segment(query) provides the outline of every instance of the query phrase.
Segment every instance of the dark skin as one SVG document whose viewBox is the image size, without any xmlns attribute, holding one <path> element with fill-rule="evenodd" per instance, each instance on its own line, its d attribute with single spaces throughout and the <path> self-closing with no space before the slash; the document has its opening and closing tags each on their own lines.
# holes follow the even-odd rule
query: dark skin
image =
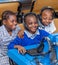
<svg viewBox="0 0 58 65">
<path fill-rule="evenodd" d="M 27 16 L 26 19 L 26 24 L 28 27 L 30 33 L 33 34 L 35 33 L 38 28 L 38 23 L 35 16 Z"/>
<path fill-rule="evenodd" d="M 45 26 L 49 25 L 52 21 L 53 20 L 52 16 L 52 14 L 53 16 L 52 11 L 48 10 L 44 10 L 42 13 L 42 22 L 44 26 Z"/>
<path fill-rule="evenodd" d="M 5 20 L 3 20 L 3 25 L 4 23 L 5 27 L 10 35 L 12 35 L 12 29 L 13 31 L 16 27 L 17 23 L 17 19 L 15 15 L 9 15 L 9 18 Z M 23 31 L 21 29 L 18 34 L 19 37 L 22 38 L 23 38 Z"/>
<path fill-rule="evenodd" d="M 18 37 L 21 38 L 25 37 L 24 36 L 24 31 L 22 30 L 21 29 L 18 33 Z"/>
<path fill-rule="evenodd" d="M 33 34 L 35 33 L 38 27 L 38 24 L 35 16 L 27 16 L 26 19 L 26 24 L 28 27 L 30 33 Z M 17 45 L 15 45 L 14 48 L 17 48 L 20 53 L 24 54 L 26 51 L 26 50 L 23 46 Z M 24 34 L 22 30 L 21 33 L 23 36 L 24 38 Z M 19 33 L 20 33 L 20 32 L 19 31 Z"/>
<path fill-rule="evenodd" d="M 15 15 L 10 15 L 8 19 L 4 20 L 3 21 L 3 25 L 4 23 L 5 27 L 10 35 L 12 35 L 12 30 L 14 30 L 15 29 L 17 24 L 17 20 Z"/>
</svg>

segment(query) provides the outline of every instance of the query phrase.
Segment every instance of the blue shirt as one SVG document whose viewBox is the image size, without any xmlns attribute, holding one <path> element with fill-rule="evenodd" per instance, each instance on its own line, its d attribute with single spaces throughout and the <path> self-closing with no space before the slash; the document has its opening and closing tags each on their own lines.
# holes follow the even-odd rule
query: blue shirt
<svg viewBox="0 0 58 65">
<path fill-rule="evenodd" d="M 37 30 L 35 34 L 29 36 L 29 34 L 31 34 L 31 33 L 28 33 L 28 31 L 26 31 L 24 32 L 24 38 L 20 38 L 18 36 L 12 42 L 10 42 L 10 44 L 8 45 L 8 49 L 13 49 L 15 45 L 28 46 L 28 45 L 39 44 L 43 37 L 49 36 L 50 34 L 43 30 Z M 35 35 L 34 37 L 33 35 Z M 33 37 L 32 36 L 33 36 Z"/>
</svg>

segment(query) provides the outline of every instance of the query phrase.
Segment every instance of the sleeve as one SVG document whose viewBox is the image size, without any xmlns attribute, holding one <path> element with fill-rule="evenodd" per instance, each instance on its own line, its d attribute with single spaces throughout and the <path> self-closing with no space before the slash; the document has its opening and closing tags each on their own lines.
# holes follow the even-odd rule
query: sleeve
<svg viewBox="0 0 58 65">
<path fill-rule="evenodd" d="M 18 31 L 22 29 L 18 26 L 20 25 L 16 25 L 16 28 Z"/>
<path fill-rule="evenodd" d="M 54 37 L 52 34 L 50 34 L 47 32 L 43 30 L 42 31 L 41 34 L 42 32 L 41 36 L 44 37 L 49 37 L 49 38 L 53 45 Z M 46 40 L 45 39 L 45 41 L 46 41 Z"/>
<path fill-rule="evenodd" d="M 56 28 L 53 20 L 51 24 L 50 23 L 50 28 L 52 34 L 55 30 L 56 32 Z"/>
<path fill-rule="evenodd" d="M 42 30 L 42 36 L 44 36 L 45 37 L 50 35 L 50 33 L 46 32 L 48 31 Z"/>
<path fill-rule="evenodd" d="M 15 33 L 17 34 L 21 29 L 17 24 L 16 26 Z"/>
<path fill-rule="evenodd" d="M 18 36 L 13 40 L 12 40 L 8 46 L 8 49 L 13 49 L 15 45 L 21 45 L 21 40 Z"/>
<path fill-rule="evenodd" d="M 49 37 L 52 42 L 53 40 L 53 35 L 45 31 L 44 36 Z"/>
<path fill-rule="evenodd" d="M 48 33 L 49 32 L 44 31 L 42 36 L 45 37 L 48 37 L 49 38 L 51 43 L 53 44 L 54 36 L 53 35 Z M 43 36 L 43 35 L 44 35 L 45 36 Z M 45 41 L 46 43 L 46 40 Z"/>
<path fill-rule="evenodd" d="M 44 36 L 49 37 L 51 42 L 53 42 L 53 40 L 54 36 L 51 34 L 45 31 Z"/>
</svg>

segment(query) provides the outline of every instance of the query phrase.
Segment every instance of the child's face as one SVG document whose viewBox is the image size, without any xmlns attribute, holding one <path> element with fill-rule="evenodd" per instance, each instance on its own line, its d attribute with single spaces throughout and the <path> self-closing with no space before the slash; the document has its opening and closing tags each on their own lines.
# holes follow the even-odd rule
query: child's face
<svg viewBox="0 0 58 65">
<path fill-rule="evenodd" d="M 5 22 L 5 26 L 10 30 L 14 30 L 16 28 L 17 20 L 16 16 L 14 15 L 10 15 L 9 17 Z"/>
<path fill-rule="evenodd" d="M 52 16 L 52 12 L 49 10 L 44 10 L 42 13 L 42 22 L 45 26 L 49 25 L 52 21 L 53 20 Z"/>
<path fill-rule="evenodd" d="M 38 27 L 38 23 L 35 16 L 27 16 L 26 20 L 26 24 L 28 27 L 30 33 L 34 34 L 36 31 Z"/>
</svg>

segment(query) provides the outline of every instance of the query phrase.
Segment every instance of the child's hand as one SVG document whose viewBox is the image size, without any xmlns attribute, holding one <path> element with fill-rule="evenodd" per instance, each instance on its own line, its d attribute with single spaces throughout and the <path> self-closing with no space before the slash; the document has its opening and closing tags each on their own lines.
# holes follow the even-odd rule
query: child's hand
<svg viewBox="0 0 58 65">
<path fill-rule="evenodd" d="M 24 31 L 22 30 L 21 29 L 18 33 L 18 37 L 21 38 L 25 37 L 24 36 Z"/>
<path fill-rule="evenodd" d="M 23 54 L 27 52 L 26 51 L 24 47 L 20 46 L 18 46 L 18 51 Z"/>
</svg>

